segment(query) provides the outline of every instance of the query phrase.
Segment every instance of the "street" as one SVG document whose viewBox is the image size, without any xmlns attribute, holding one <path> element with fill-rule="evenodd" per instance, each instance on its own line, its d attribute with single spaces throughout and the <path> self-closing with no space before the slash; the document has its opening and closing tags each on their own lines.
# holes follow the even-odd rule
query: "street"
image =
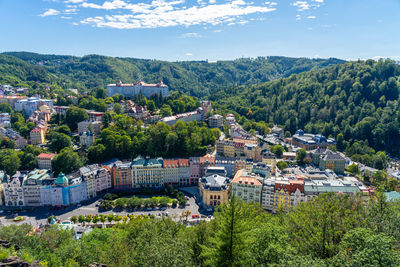
<svg viewBox="0 0 400 267">
<path fill-rule="evenodd" d="M 100 199 L 93 202 L 79 207 L 76 205 L 61 209 L 52 210 L 46 207 L 39 207 L 31 211 L 15 212 L 16 213 L 9 212 L 0 214 L 0 225 L 23 224 L 30 224 L 34 226 L 38 226 L 42 224 L 46 224 L 48 216 L 55 215 L 59 221 L 68 220 L 73 216 L 104 214 L 106 215 L 113 214 L 124 216 L 129 214 L 138 215 L 153 215 L 157 217 L 163 216 L 167 216 L 176 221 L 180 220 L 181 215 L 185 210 L 189 210 L 191 215 L 197 214 L 201 215 L 199 212 L 199 207 L 196 202 L 194 197 L 189 192 L 186 207 L 180 207 L 172 208 L 170 207 L 163 211 L 159 208 L 155 208 L 152 210 L 143 209 L 138 211 L 127 211 L 125 210 L 119 211 L 115 209 L 107 211 L 99 211 L 98 206 L 100 203 Z M 13 219 L 17 216 L 23 216 L 25 219 L 19 222 L 14 222 Z M 187 190 L 188 191 L 195 192 L 195 189 Z M 206 212 L 206 216 L 211 214 Z"/>
</svg>

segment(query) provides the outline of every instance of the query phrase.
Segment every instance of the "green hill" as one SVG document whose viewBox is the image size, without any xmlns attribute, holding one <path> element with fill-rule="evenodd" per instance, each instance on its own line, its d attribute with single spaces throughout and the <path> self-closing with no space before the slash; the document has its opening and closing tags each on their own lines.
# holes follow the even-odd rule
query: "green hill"
<svg viewBox="0 0 400 267">
<path fill-rule="evenodd" d="M 317 69 L 331 65 L 345 63 L 338 59 L 319 59 L 272 57 L 261 57 L 254 59 L 240 59 L 229 61 L 218 61 L 214 63 L 203 61 L 190 61 L 174 62 L 129 58 L 120 58 L 92 55 L 81 57 L 50 55 L 43 55 L 26 52 L 8 52 L 3 54 L 15 57 L 35 66 L 41 64 L 41 68 L 67 81 L 67 85 L 83 89 L 91 89 L 98 86 L 104 87 L 108 84 L 120 79 L 124 82 L 134 82 L 140 79 L 150 82 L 155 82 L 161 79 L 173 90 L 177 90 L 192 95 L 200 97 L 207 96 L 220 89 L 240 85 L 248 85 L 268 81 L 313 69 Z"/>
<path fill-rule="evenodd" d="M 368 145 L 377 150 L 381 150 L 400 155 L 400 106 L 399 102 L 400 74 L 400 66 L 393 61 L 387 60 L 373 61 L 373 60 L 364 61 L 352 62 L 294 75 L 273 81 L 256 85 L 238 87 L 231 90 L 224 89 L 214 94 L 210 97 L 226 108 L 235 111 L 249 119 L 260 121 L 273 122 L 281 125 L 293 134 L 297 129 L 302 128 L 308 132 L 319 133 L 335 137 L 340 133 L 352 144 L 357 140 L 364 141 L 360 147 Z M 350 154 L 363 154 L 359 148 L 350 147 Z"/>
</svg>

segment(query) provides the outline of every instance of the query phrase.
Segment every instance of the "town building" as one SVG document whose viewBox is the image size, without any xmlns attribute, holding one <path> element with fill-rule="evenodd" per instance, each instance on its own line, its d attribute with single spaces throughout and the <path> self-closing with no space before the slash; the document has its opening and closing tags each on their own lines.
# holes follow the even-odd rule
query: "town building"
<svg viewBox="0 0 400 267">
<path fill-rule="evenodd" d="M 100 121 L 96 121 L 84 120 L 86 121 L 82 121 L 77 124 L 78 126 L 78 133 L 80 134 L 84 132 L 88 132 L 88 131 L 92 132 L 96 135 L 100 133 L 102 126 L 102 122 Z"/>
<path fill-rule="evenodd" d="M 304 180 L 276 180 L 275 183 L 274 206 L 274 211 L 277 211 L 278 209 L 282 209 L 286 211 L 291 207 L 295 206 L 302 202 L 305 202 L 305 197 Z"/>
<path fill-rule="evenodd" d="M 324 170 L 328 169 L 332 170 L 336 173 L 339 174 L 343 174 L 345 170 L 346 160 L 346 159 L 339 154 L 328 149 L 324 148 L 319 148 L 317 149 L 312 151 L 312 158 L 313 164 L 318 165 L 319 169 Z"/>
<path fill-rule="evenodd" d="M 275 186 L 275 179 L 269 178 L 271 179 L 264 179 L 263 183 L 262 192 L 261 202 L 263 209 L 271 212 L 274 210 L 274 206 Z"/>
<path fill-rule="evenodd" d="M 2 181 L 4 189 L 4 204 L 7 206 L 25 206 L 24 194 L 23 187 L 24 182 L 28 174 L 17 171 L 13 176 L 9 178 L 8 174 L 3 176 L 3 181 Z"/>
<path fill-rule="evenodd" d="M 19 100 L 15 102 L 14 107 L 16 111 L 20 111 L 24 112 L 27 116 L 30 116 L 34 111 L 38 110 L 40 106 L 45 105 L 51 108 L 53 108 L 53 103 L 51 100 L 43 99 L 36 97 L 30 97 L 28 98 Z"/>
<path fill-rule="evenodd" d="M 163 162 L 162 158 L 146 158 L 138 157 L 131 162 L 132 175 L 132 188 L 158 188 L 164 186 L 163 171 Z"/>
<path fill-rule="evenodd" d="M 225 167 L 223 166 L 210 166 L 206 168 L 205 172 L 205 176 L 209 176 L 215 174 L 217 174 L 221 176 L 227 176 L 227 172 Z"/>
<path fill-rule="evenodd" d="M 73 176 L 68 179 L 63 173 L 60 173 L 55 181 L 53 179 L 53 183 L 45 186 L 40 186 L 41 205 L 46 206 L 68 206 L 72 204 L 77 204 L 87 200 L 87 195 L 85 182 L 83 182 L 80 176 Z"/>
<path fill-rule="evenodd" d="M 215 174 L 204 177 L 199 181 L 199 190 L 203 206 L 208 207 L 212 207 L 221 205 L 225 203 L 229 200 L 229 178 Z"/>
<path fill-rule="evenodd" d="M 216 114 L 211 116 L 208 118 L 208 123 L 210 128 L 222 128 L 223 126 L 223 116 L 219 115 L 220 114 Z"/>
<path fill-rule="evenodd" d="M 83 147 L 87 148 L 93 145 L 95 141 L 95 137 L 93 133 L 89 131 L 85 132 L 83 132 L 79 134 L 80 141 L 80 145 Z"/>
<path fill-rule="evenodd" d="M 4 95 L 0 96 L 0 104 L 2 103 L 6 103 L 10 105 L 13 109 L 15 107 L 15 103 L 18 101 L 23 100 L 28 98 L 25 96 L 16 96 L 12 95 L 2 96 Z"/>
<path fill-rule="evenodd" d="M 190 180 L 189 184 L 192 185 L 196 185 L 201 177 L 200 174 L 200 157 L 191 157 L 189 158 L 190 174 Z"/>
<path fill-rule="evenodd" d="M 279 138 L 283 138 L 284 136 L 284 130 L 276 125 L 274 125 L 271 129 L 270 135 L 271 134 Z"/>
<path fill-rule="evenodd" d="M 102 118 L 104 114 L 104 112 L 100 112 L 91 110 L 86 110 L 88 114 L 89 118 L 89 121 L 95 122 L 96 121 L 102 121 Z"/>
<path fill-rule="evenodd" d="M 89 165 L 82 167 L 79 169 L 79 173 L 81 178 L 85 183 L 86 187 L 87 197 L 89 199 L 97 196 L 97 190 L 95 178 L 96 172 L 98 166 L 99 165 L 95 164 L 93 165 Z"/>
<path fill-rule="evenodd" d="M 257 162 L 259 163 L 254 163 L 252 166 L 252 171 L 253 173 L 258 175 L 264 178 L 268 178 L 271 177 L 271 166 L 270 166 L 263 162 Z"/>
<path fill-rule="evenodd" d="M 291 136 L 293 137 L 286 140 L 293 145 L 299 147 L 300 147 L 306 150 L 313 150 L 319 148 L 326 148 L 331 145 L 333 146 L 337 145 L 335 140 L 331 138 L 327 138 L 324 136 L 320 134 L 316 135 L 308 133 L 304 133 L 304 131 L 302 130 L 298 130 L 295 135 Z"/>
<path fill-rule="evenodd" d="M 236 124 L 235 116 L 232 114 L 227 114 L 225 120 L 226 120 L 226 124 L 227 126 Z"/>
<path fill-rule="evenodd" d="M 163 97 L 169 97 L 169 89 L 167 85 L 160 81 L 156 84 L 147 84 L 142 81 L 137 82 L 133 84 L 125 84 L 120 81 L 114 84 L 108 84 L 107 87 L 108 96 L 110 97 L 114 95 L 119 94 L 123 95 L 126 97 L 132 97 L 136 95 L 140 94 L 148 98 L 155 94 L 159 94 Z"/>
<path fill-rule="evenodd" d="M 170 185 L 176 186 L 179 185 L 180 181 L 179 172 L 179 167 L 178 160 L 176 159 L 164 159 L 163 162 L 163 174 L 164 184 L 165 186 Z"/>
<path fill-rule="evenodd" d="M 44 184 L 46 184 L 46 181 L 50 179 L 50 175 L 48 174 L 48 170 L 43 170 L 38 169 L 30 172 L 27 176 L 23 183 L 23 187 L 24 199 L 25 206 L 41 206 L 41 202 L 40 187 Z"/>
<path fill-rule="evenodd" d="M 52 170 L 52 162 L 56 154 L 50 153 L 42 153 L 37 156 L 38 167 L 39 169 L 43 169 Z"/>
<path fill-rule="evenodd" d="M 11 127 L 11 115 L 8 113 L 0 113 L 0 127 L 4 127 L 6 128 Z"/>
<path fill-rule="evenodd" d="M 37 126 L 35 128 L 31 130 L 30 135 L 30 143 L 33 145 L 39 145 L 45 143 L 46 128 L 45 127 Z"/>
<path fill-rule="evenodd" d="M 185 122 L 196 121 L 200 121 L 204 120 L 206 113 L 212 110 L 211 103 L 207 101 L 202 101 L 202 106 L 197 108 L 195 111 L 184 113 L 179 114 L 172 116 L 162 118 L 160 121 L 165 123 L 171 126 L 175 124 L 179 121 Z"/>
<path fill-rule="evenodd" d="M 360 191 L 359 187 L 355 184 L 351 182 L 337 179 L 330 180 L 317 180 L 305 181 L 304 188 L 306 200 L 307 202 L 323 193 L 335 193 L 348 194 L 352 195 L 356 194 Z"/>
<path fill-rule="evenodd" d="M 164 184 L 165 186 L 170 185 L 177 186 L 181 185 L 182 186 L 189 185 L 190 183 L 190 171 L 189 160 L 187 159 L 164 159 L 163 162 L 163 174 Z"/>
<path fill-rule="evenodd" d="M 216 150 L 217 154 L 228 157 L 244 158 L 248 158 L 252 159 L 257 162 L 262 160 L 261 149 L 258 145 L 257 140 L 249 139 L 244 139 L 236 138 L 234 139 L 229 139 L 221 140 L 217 141 Z"/>
<path fill-rule="evenodd" d="M 234 178 L 231 182 L 231 195 L 237 197 L 241 198 L 245 202 L 254 202 L 261 203 L 262 190 L 263 186 L 262 182 L 262 178 L 258 176 L 250 175 L 248 171 L 244 169 L 242 169 L 235 174 Z"/>
<path fill-rule="evenodd" d="M 131 117 L 136 120 L 140 120 L 145 121 L 149 120 L 151 118 L 151 114 L 150 113 L 147 109 L 147 106 L 141 107 L 143 106 L 130 106 L 127 111 L 127 115 Z"/>
<path fill-rule="evenodd" d="M 114 189 L 117 190 L 128 190 L 132 189 L 132 176 L 131 163 L 118 163 L 114 164 L 111 170 L 112 184 Z"/>
<path fill-rule="evenodd" d="M 224 167 L 226 171 L 226 175 L 224 175 L 230 177 L 228 178 L 233 178 L 235 174 L 235 163 L 237 159 L 234 157 L 225 157 L 217 156 L 215 159 L 215 166 L 220 166 Z"/>
<path fill-rule="evenodd" d="M 6 137 L 16 142 L 16 147 L 20 149 L 24 147 L 27 143 L 27 140 L 21 136 L 18 132 L 10 128 L 8 128 L 0 127 L 0 135 L 2 138 Z"/>
</svg>

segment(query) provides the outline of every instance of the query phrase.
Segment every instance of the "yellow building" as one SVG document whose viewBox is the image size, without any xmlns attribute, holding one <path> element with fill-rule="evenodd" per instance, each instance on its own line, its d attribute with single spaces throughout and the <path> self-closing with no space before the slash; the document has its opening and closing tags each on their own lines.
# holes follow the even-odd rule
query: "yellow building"
<svg viewBox="0 0 400 267">
<path fill-rule="evenodd" d="M 228 202 L 229 198 L 229 178 L 215 174 L 202 178 L 199 182 L 199 188 L 201 199 L 202 197 L 203 206 L 207 207 L 211 207 L 220 205 Z"/>
<path fill-rule="evenodd" d="M 45 143 L 45 128 L 41 127 L 35 127 L 30 133 L 30 137 L 31 143 L 32 145 L 36 145 Z"/>
</svg>

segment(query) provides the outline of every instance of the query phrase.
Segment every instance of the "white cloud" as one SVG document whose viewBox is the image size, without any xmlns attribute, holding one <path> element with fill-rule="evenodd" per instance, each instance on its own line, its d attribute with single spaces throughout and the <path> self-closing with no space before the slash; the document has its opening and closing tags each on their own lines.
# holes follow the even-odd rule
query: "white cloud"
<svg viewBox="0 0 400 267">
<path fill-rule="evenodd" d="M 222 32 L 222 30 L 220 29 L 216 29 L 218 30 L 213 30 L 213 32 L 218 33 Z"/>
<path fill-rule="evenodd" d="M 67 0 L 63 2 L 66 3 L 71 3 L 76 4 L 81 3 L 87 1 L 85 0 Z"/>
<path fill-rule="evenodd" d="M 191 32 L 183 34 L 182 33 L 181 38 L 196 38 L 203 37 L 199 34 L 194 32 Z"/>
<path fill-rule="evenodd" d="M 121 0 L 115 0 L 111 1 L 106 1 L 101 4 L 97 4 L 85 2 L 81 4 L 82 7 L 106 10 L 112 10 L 117 9 L 130 10 L 129 14 L 118 15 L 114 14 L 84 18 L 79 23 L 92 25 L 96 27 L 107 27 L 120 29 L 151 28 L 178 26 L 207 25 L 208 24 L 214 25 L 224 24 L 244 24 L 248 22 L 242 16 L 258 13 L 265 13 L 273 11 L 277 9 L 273 7 L 276 3 L 270 2 L 266 5 L 254 5 L 241 0 L 235 0 L 221 4 L 212 4 L 187 7 L 177 6 L 183 4 L 185 0 L 177 0 L 168 2 L 164 0 L 153 0 L 150 4 L 142 3 L 131 4 Z"/>
<path fill-rule="evenodd" d="M 316 16 L 309 16 L 306 18 L 311 19 L 316 19 Z"/>
<path fill-rule="evenodd" d="M 62 19 L 72 19 L 72 17 L 66 16 L 61 16 Z"/>
<path fill-rule="evenodd" d="M 290 5 L 297 7 L 300 12 L 310 9 L 311 5 L 306 1 L 297 1 L 293 3 Z"/>
<path fill-rule="evenodd" d="M 311 9 L 309 8 L 315 8 L 313 9 L 320 7 L 324 2 L 324 0 L 310 0 L 312 1 L 306 0 L 308 1 L 304 0 L 302 1 L 298 1 L 291 3 L 291 5 L 297 7 L 297 9 L 300 13 L 301 12 Z"/>
<path fill-rule="evenodd" d="M 67 14 L 77 14 L 75 13 L 79 10 L 75 8 L 72 8 L 64 10 L 64 13 Z"/>
<path fill-rule="evenodd" d="M 60 13 L 58 10 L 52 9 L 48 9 L 48 10 L 38 16 L 44 17 L 48 16 L 57 15 Z"/>
<path fill-rule="evenodd" d="M 302 18 L 300 14 L 297 14 L 296 16 L 296 20 L 301 20 Z"/>
<path fill-rule="evenodd" d="M 194 54 L 190 53 L 187 53 L 184 55 L 188 56 L 192 56 Z"/>
</svg>

